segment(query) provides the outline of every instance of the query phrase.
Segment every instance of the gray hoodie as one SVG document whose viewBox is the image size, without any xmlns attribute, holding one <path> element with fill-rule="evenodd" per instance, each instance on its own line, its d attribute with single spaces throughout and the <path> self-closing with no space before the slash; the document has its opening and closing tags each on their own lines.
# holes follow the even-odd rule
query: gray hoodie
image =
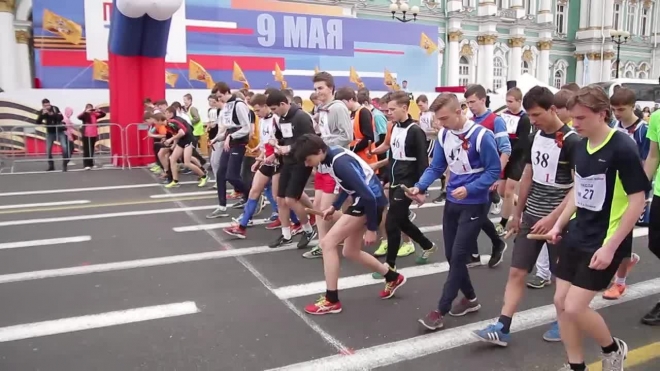
<svg viewBox="0 0 660 371">
<path fill-rule="evenodd" d="M 335 100 L 319 108 L 319 118 L 318 125 L 323 139 L 326 144 L 330 146 L 339 146 L 346 149 L 353 139 L 353 123 L 350 116 L 350 112 L 344 103 L 339 100 Z"/>
</svg>

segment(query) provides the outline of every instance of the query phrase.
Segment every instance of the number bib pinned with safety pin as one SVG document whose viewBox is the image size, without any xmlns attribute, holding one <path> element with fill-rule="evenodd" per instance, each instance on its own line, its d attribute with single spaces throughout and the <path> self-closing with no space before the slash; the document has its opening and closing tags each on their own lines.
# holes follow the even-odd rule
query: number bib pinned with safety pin
<svg viewBox="0 0 660 371">
<path fill-rule="evenodd" d="M 575 184 L 574 197 L 576 206 L 590 211 L 599 212 L 602 210 L 607 190 L 606 174 L 597 174 L 586 177 L 582 177 L 575 171 Z"/>
<path fill-rule="evenodd" d="M 533 142 L 531 153 L 531 158 L 533 173 L 533 181 L 542 184 L 552 186 L 557 186 L 556 181 L 557 172 L 562 148 L 558 146 L 555 139 L 542 136 L 540 130 L 536 135 Z M 564 137 L 564 139 L 575 132 L 570 131 Z"/>
</svg>

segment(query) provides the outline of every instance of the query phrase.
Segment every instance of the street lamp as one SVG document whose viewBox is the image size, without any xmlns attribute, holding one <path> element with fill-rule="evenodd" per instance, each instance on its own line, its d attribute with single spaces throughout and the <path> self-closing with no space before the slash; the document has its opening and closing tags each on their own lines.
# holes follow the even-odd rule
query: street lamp
<svg viewBox="0 0 660 371">
<path fill-rule="evenodd" d="M 407 3 L 400 3 L 394 2 L 390 4 L 389 9 L 392 14 L 392 19 L 395 19 L 401 22 L 406 23 L 412 21 L 416 21 L 416 18 L 420 10 L 418 6 L 414 6 L 410 7 Z M 398 10 L 402 13 L 402 17 L 395 16 Z M 406 15 L 410 12 L 414 16 L 408 19 Z"/>
<path fill-rule="evenodd" d="M 619 79 L 620 67 L 620 52 L 621 46 L 627 42 L 630 37 L 630 33 L 626 31 L 612 30 L 610 34 L 612 42 L 616 45 L 617 51 L 616 69 L 616 73 L 615 78 Z"/>
</svg>

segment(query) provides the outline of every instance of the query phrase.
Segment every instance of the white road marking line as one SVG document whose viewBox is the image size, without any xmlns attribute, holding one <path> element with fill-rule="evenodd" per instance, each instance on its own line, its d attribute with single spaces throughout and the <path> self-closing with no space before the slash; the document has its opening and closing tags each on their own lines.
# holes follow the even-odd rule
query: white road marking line
<svg viewBox="0 0 660 371">
<path fill-rule="evenodd" d="M 47 207 L 69 205 L 78 205 L 91 203 L 91 200 L 73 200 L 69 201 L 62 201 L 54 202 L 38 203 L 24 204 L 8 205 L 4 205 L 0 206 L 0 210 L 17 209 L 28 208 Z"/>
<path fill-rule="evenodd" d="M 51 269 L 0 275 L 0 284 L 6 283 L 27 281 L 43 279 L 116 271 L 191 262 L 219 259 L 281 251 L 294 250 L 298 249 L 296 245 L 292 245 L 273 249 L 266 246 L 259 246 L 247 248 L 178 255 L 162 257 L 97 264 L 64 268 Z"/>
<path fill-rule="evenodd" d="M 437 353 L 462 346 L 478 342 L 472 335 L 472 331 L 479 330 L 495 322 L 496 318 L 440 331 L 435 333 L 417 336 L 399 341 L 358 350 L 350 355 L 336 355 L 273 369 L 268 371 L 288 371 L 301 370 L 332 371 L 369 370 L 387 366 Z M 555 305 L 547 305 L 516 313 L 511 329 L 512 332 L 520 332 L 551 323 L 556 319 Z M 635 284 L 629 285 L 626 291 L 626 295 L 615 301 L 609 300 L 604 300 L 599 296 L 592 301 L 591 307 L 596 310 L 628 302 L 660 293 L 660 277 Z M 411 318 L 411 326 L 415 326 L 414 319 Z"/>
<path fill-rule="evenodd" d="M 89 192 L 99 191 L 118 190 L 132 189 L 145 188 L 164 187 L 164 184 L 154 183 L 148 183 L 146 184 L 134 184 L 126 185 L 106 186 L 82 188 L 54 189 L 42 190 L 28 191 L 12 192 L 0 193 L 0 197 L 28 196 L 33 195 L 60 194 L 68 193 Z M 188 184 L 197 184 L 197 181 L 184 181 L 179 183 L 183 185 Z"/>
<path fill-rule="evenodd" d="M 126 324 L 199 313 L 200 311 L 195 302 L 188 301 L 185 302 L 137 308 L 69 318 L 24 324 L 0 328 L 0 342 L 6 342 L 39 337 L 119 325 Z"/>
<path fill-rule="evenodd" d="M 14 249 L 28 247 L 55 245 L 73 243 L 86 242 L 91 240 L 91 236 L 77 236 L 73 237 L 58 238 L 35 240 L 14 242 L 4 243 L 0 243 L 0 250 L 7 249 Z"/>
</svg>

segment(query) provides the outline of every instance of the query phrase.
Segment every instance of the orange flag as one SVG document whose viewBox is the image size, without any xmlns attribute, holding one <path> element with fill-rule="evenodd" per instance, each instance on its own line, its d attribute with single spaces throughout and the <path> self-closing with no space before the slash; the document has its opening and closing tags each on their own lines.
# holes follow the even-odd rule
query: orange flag
<svg viewBox="0 0 660 371">
<path fill-rule="evenodd" d="M 43 29 L 49 32 L 60 35 L 62 37 L 67 41 L 73 44 L 78 45 L 81 41 L 83 32 L 81 26 L 75 22 L 66 18 L 60 16 L 44 8 L 42 21 L 43 25 Z"/>
</svg>

